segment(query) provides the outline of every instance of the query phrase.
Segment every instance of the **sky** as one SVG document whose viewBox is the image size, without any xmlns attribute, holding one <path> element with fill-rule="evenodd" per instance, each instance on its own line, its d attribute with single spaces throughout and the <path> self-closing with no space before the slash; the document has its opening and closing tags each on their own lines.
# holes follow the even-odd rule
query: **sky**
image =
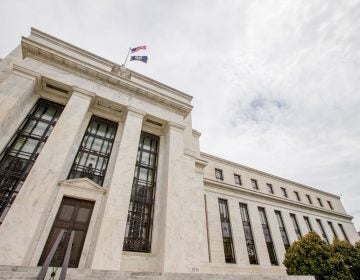
<svg viewBox="0 0 360 280">
<path fill-rule="evenodd" d="M 178 1 L 166 0 L 140 1 L 105 1 L 74 0 L 30 1 L 0 0 L 0 57 L 4 57 L 19 44 L 21 36 L 29 36 L 31 26 L 119 64 L 124 62 L 128 48 L 146 44 L 149 60 L 147 64 L 139 62 L 128 62 L 127 67 L 193 96 L 193 127 L 203 133 L 200 142 L 202 151 L 329 192 L 340 195 L 347 212 L 354 216 L 355 228 L 360 229 L 360 1 L 349 0 L 343 1 L 324 0 L 298 1 L 245 0 L 207 1 L 190 0 Z"/>
</svg>

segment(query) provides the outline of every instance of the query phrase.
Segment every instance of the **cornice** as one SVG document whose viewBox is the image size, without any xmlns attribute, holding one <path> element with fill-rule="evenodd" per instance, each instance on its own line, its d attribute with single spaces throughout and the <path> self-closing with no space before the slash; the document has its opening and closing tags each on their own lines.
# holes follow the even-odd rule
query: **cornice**
<svg viewBox="0 0 360 280">
<path fill-rule="evenodd" d="M 284 184 L 292 184 L 296 186 L 301 188 L 306 189 L 325 195 L 340 199 L 340 196 L 320 190 L 303 184 L 299 183 L 268 173 L 243 165 L 227 160 L 217 157 L 203 152 L 199 152 L 201 156 L 207 158 L 230 165 L 234 167 L 243 169 L 250 172 L 256 173 L 260 175 L 264 176 L 284 182 Z"/>
<path fill-rule="evenodd" d="M 332 215 L 347 219 L 353 219 L 353 216 L 341 213 L 333 210 L 329 210 L 322 208 L 290 200 L 264 193 L 254 190 L 249 189 L 239 186 L 240 187 L 235 187 L 229 184 L 223 182 L 219 182 L 214 180 L 206 179 L 204 177 L 204 186 L 212 187 L 218 189 L 225 190 L 229 192 L 237 193 L 241 194 L 245 194 L 253 196 L 264 199 L 268 201 L 274 201 L 281 204 L 290 205 L 291 207 L 296 206 L 303 209 L 312 210 L 318 211 L 328 215 Z"/>
<path fill-rule="evenodd" d="M 107 71 L 71 56 L 28 38 L 23 37 L 21 42 L 22 44 L 23 57 L 30 57 L 37 60 L 48 61 L 56 65 L 59 65 L 76 73 L 80 73 L 96 82 L 100 81 L 122 89 L 127 89 L 132 93 L 150 101 L 151 102 L 157 102 L 173 110 L 175 110 L 185 117 L 191 112 L 192 106 L 176 99 L 142 85 L 140 85 L 125 78 L 120 77 L 108 71 Z"/>
</svg>

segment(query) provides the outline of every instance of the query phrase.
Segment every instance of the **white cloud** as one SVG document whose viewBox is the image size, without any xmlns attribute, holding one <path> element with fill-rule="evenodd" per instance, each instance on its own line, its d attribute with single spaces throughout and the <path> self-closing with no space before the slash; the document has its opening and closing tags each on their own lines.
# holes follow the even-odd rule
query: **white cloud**
<svg viewBox="0 0 360 280">
<path fill-rule="evenodd" d="M 31 25 L 73 44 L 120 63 L 124 60 L 128 46 L 147 43 L 148 47 L 149 64 L 128 64 L 130 68 L 194 95 L 193 121 L 196 128 L 203 132 L 201 142 L 202 150 L 334 193 L 342 195 L 342 200 L 348 212 L 355 215 L 355 224 L 360 231 L 360 189 L 358 185 L 360 181 L 360 92 L 360 2 L 323 0 L 305 1 L 296 0 L 290 1 L 150 1 L 2 1 L 0 33 L 0 56 L 4 56 L 19 43 L 20 35 L 28 35 Z"/>
</svg>

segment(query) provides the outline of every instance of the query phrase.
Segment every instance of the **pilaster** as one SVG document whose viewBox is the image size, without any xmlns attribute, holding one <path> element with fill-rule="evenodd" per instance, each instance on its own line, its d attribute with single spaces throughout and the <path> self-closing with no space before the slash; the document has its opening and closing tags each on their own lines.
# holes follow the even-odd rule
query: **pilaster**
<svg viewBox="0 0 360 280">
<path fill-rule="evenodd" d="M 116 158 L 116 162 L 107 194 L 101 223 L 93 260 L 92 265 L 92 269 L 112 270 L 120 270 L 121 258 L 123 250 L 123 244 L 129 205 L 135 168 L 138 147 L 143 120 L 145 112 L 140 111 L 129 107 L 123 129 L 118 152 Z"/>
<path fill-rule="evenodd" d="M 7 79 L 0 84 L 0 151 L 2 151 L 13 135 L 27 114 L 35 103 L 39 96 L 35 95 L 35 85 L 38 78 L 33 76 L 28 76 L 13 72 Z"/>
</svg>

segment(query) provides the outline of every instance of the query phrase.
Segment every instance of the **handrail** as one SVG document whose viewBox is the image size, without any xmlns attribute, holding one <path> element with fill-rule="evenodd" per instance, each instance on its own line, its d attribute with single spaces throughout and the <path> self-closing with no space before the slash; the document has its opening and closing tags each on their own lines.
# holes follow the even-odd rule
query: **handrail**
<svg viewBox="0 0 360 280">
<path fill-rule="evenodd" d="M 48 270 L 49 266 L 64 235 L 65 231 L 66 230 L 62 229 L 59 234 L 50 251 L 41 269 L 37 278 L 35 279 L 40 280 L 44 280 Z M 75 231 L 71 231 L 69 241 L 67 245 L 67 248 L 63 262 L 59 280 L 65 280 L 67 270 L 70 258 L 73 241 L 74 239 Z M 52 279 L 55 275 L 51 275 Z"/>
</svg>

